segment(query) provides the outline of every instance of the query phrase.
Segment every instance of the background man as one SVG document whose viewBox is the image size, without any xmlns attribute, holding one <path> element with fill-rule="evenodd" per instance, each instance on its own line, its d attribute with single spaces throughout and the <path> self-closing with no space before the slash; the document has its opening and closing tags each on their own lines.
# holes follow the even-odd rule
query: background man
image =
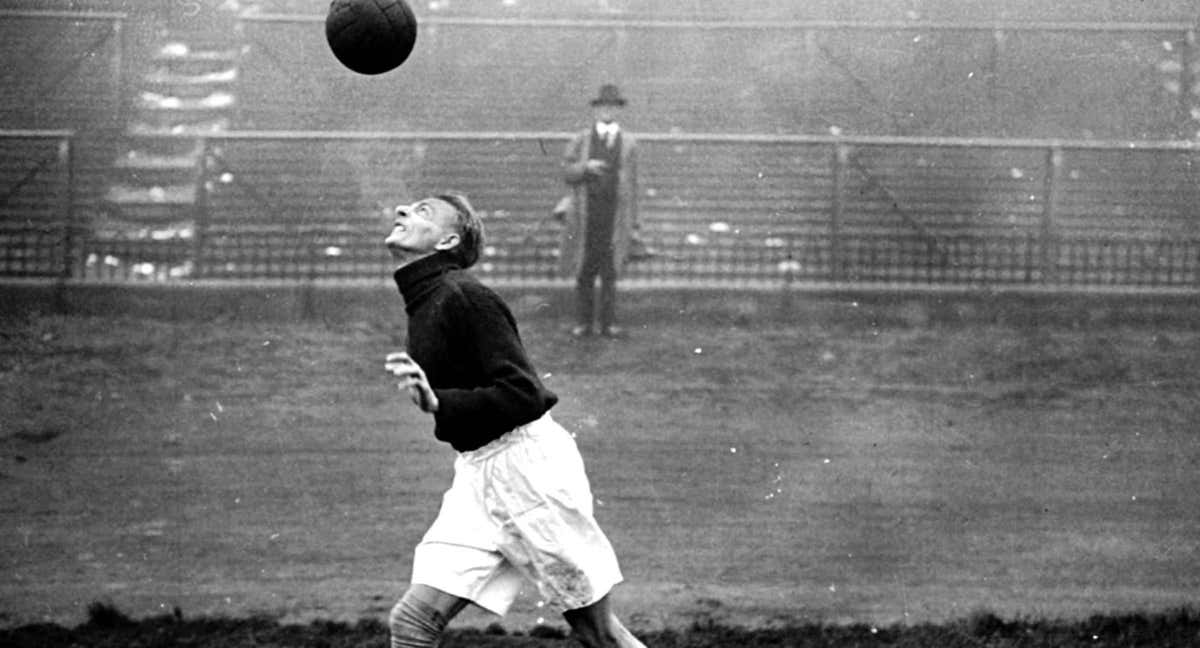
<svg viewBox="0 0 1200 648">
<path fill-rule="evenodd" d="M 601 85 L 598 96 L 591 101 L 595 118 L 593 125 L 575 135 L 566 147 L 564 157 L 564 180 L 572 188 L 573 199 L 566 215 L 560 259 L 563 274 L 576 276 L 577 325 L 570 331 L 577 337 L 591 334 L 595 329 L 595 282 L 600 278 L 599 330 L 602 335 L 619 336 L 623 332 L 616 325 L 616 281 L 628 257 L 631 236 L 638 223 L 637 194 L 636 141 L 620 127 L 617 119 L 626 103 L 615 84 Z"/>
</svg>

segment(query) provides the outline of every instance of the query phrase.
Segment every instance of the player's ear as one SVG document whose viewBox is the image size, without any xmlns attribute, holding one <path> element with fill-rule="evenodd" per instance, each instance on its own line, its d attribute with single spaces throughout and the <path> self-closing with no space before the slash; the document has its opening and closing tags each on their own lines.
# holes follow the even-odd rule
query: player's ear
<svg viewBox="0 0 1200 648">
<path fill-rule="evenodd" d="M 445 235 L 439 240 L 435 246 L 436 250 L 449 250 L 458 246 L 461 241 L 461 236 L 456 231 Z"/>
</svg>

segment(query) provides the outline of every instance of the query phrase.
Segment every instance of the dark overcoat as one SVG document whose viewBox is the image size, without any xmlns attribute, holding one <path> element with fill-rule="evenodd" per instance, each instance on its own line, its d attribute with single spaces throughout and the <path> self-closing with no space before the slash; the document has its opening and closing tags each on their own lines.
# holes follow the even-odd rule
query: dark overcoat
<svg viewBox="0 0 1200 648">
<path fill-rule="evenodd" d="M 560 247 L 559 270 L 564 276 L 573 277 L 579 273 L 586 238 L 584 228 L 586 223 L 587 195 L 584 169 L 590 156 L 593 127 L 576 133 L 566 145 L 563 163 L 563 176 L 571 191 L 571 200 L 564 216 L 564 225 Z M 636 148 L 636 139 L 621 129 L 620 167 L 618 171 L 617 204 L 614 227 L 614 260 L 619 275 L 622 271 L 628 259 L 631 235 L 638 226 Z"/>
</svg>

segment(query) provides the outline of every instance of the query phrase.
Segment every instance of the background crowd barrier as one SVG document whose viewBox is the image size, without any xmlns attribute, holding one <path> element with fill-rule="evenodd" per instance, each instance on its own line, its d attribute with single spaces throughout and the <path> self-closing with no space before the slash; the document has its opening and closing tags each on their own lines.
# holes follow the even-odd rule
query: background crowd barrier
<svg viewBox="0 0 1200 648">
<path fill-rule="evenodd" d="M 1118 142 L 928 138 L 647 134 L 639 134 L 641 233 L 650 253 L 630 265 L 629 281 L 649 284 L 760 287 L 853 282 L 906 286 L 968 286 L 1195 290 L 1200 284 L 1200 185 L 1195 178 L 1195 147 L 1187 142 Z M 500 282 L 551 283 L 567 280 L 556 272 L 560 225 L 550 210 L 565 190 L 559 164 L 567 133 L 234 132 L 200 138 L 204 162 L 197 176 L 192 217 L 177 224 L 131 228 L 138 214 L 76 199 L 70 131 L 5 132 L 0 139 L 0 206 L 5 212 L 0 275 L 56 277 L 88 281 L 232 279 L 379 281 L 390 273 L 382 242 L 395 204 L 445 190 L 465 192 L 484 215 L 489 241 L 477 271 Z"/>
</svg>

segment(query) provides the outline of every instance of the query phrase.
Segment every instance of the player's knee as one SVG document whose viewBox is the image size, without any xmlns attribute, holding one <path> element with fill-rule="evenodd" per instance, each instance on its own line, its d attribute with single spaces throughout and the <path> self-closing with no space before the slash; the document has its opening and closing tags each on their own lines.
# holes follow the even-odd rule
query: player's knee
<svg viewBox="0 0 1200 648">
<path fill-rule="evenodd" d="M 436 645 L 448 621 L 436 608 L 406 593 L 392 609 L 389 618 L 389 625 L 391 636 L 391 648 L 432 648 Z"/>
</svg>

